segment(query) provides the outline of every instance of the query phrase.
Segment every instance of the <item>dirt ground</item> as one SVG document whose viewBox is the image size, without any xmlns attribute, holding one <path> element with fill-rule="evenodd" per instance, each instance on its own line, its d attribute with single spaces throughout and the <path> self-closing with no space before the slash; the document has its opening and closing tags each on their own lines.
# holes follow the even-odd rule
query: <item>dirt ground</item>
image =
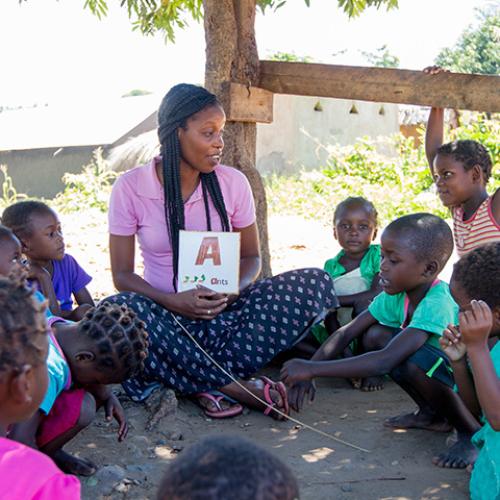
<svg viewBox="0 0 500 500">
<path fill-rule="evenodd" d="M 299 482 L 302 498 L 306 500 L 336 499 L 341 500 L 370 499 L 401 500 L 468 499 L 468 475 L 465 471 L 443 470 L 432 465 L 432 456 L 445 448 L 448 435 L 416 430 L 395 432 L 382 426 L 384 418 L 413 409 L 413 403 L 396 385 L 387 380 L 385 390 L 374 393 L 365 393 L 354 390 L 343 380 L 320 380 L 315 402 L 298 415 L 293 416 L 314 427 L 368 450 L 364 452 L 351 448 L 289 422 L 277 422 L 254 411 L 246 411 L 243 415 L 227 420 L 207 419 L 196 405 L 186 400 L 180 400 L 177 409 L 160 421 L 153 430 L 146 430 L 152 409 L 131 402 L 124 394 L 120 396 L 130 423 L 129 437 L 122 443 L 116 442 L 116 425 L 105 423 L 100 413 L 94 423 L 68 446 L 68 450 L 96 462 L 100 468 L 96 475 L 82 480 L 83 499 L 153 499 L 164 468 L 183 449 L 206 435 L 237 434 L 248 438 L 273 452 L 291 467 Z M 274 273 L 306 266 L 322 266 L 325 259 L 334 255 L 337 250 L 329 228 L 295 217 L 270 217 L 270 230 Z M 101 298 L 114 292 L 110 276 L 105 215 L 96 213 L 62 216 L 68 250 L 95 279 L 89 288 L 95 296 Z M 275 378 L 278 373 L 276 368 L 267 368 L 265 373 Z"/>
</svg>

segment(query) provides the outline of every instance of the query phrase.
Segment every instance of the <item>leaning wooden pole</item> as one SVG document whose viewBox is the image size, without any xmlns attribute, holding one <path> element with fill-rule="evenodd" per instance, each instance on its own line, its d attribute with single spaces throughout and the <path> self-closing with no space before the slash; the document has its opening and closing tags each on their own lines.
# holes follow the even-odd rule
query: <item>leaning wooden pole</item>
<svg viewBox="0 0 500 500">
<path fill-rule="evenodd" d="M 269 61 L 261 61 L 259 86 L 274 93 L 362 100 L 367 101 L 408 104 L 494 112 L 500 112 L 500 76 L 453 73 L 442 73 L 434 75 L 427 75 L 420 71 L 318 64 Z"/>
</svg>

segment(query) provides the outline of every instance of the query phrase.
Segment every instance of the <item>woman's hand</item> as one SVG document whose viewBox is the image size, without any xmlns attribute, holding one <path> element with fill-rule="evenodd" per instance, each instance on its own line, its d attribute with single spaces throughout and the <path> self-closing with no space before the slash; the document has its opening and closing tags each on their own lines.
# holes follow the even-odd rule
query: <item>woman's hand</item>
<svg viewBox="0 0 500 500">
<path fill-rule="evenodd" d="M 472 346 L 482 346 L 486 345 L 493 325 L 493 317 L 490 307 L 483 301 L 471 300 L 471 309 L 460 313 L 459 317 L 460 333 L 463 341 L 469 350 Z"/>
<path fill-rule="evenodd" d="M 117 421 L 119 425 L 118 434 L 118 441 L 122 441 L 126 438 L 129 429 L 124 410 L 122 406 L 117 397 L 112 393 L 104 403 L 105 417 L 108 422 L 112 421 L 113 417 Z"/>
<path fill-rule="evenodd" d="M 228 304 L 228 297 L 205 287 L 200 287 L 182 292 L 168 295 L 168 300 L 163 305 L 172 311 L 192 319 L 211 320 L 226 308 Z"/>
<path fill-rule="evenodd" d="M 442 336 L 439 340 L 440 346 L 443 351 L 452 362 L 458 362 L 465 356 L 466 352 L 466 346 L 461 339 L 461 334 L 457 327 L 452 325 L 448 325 L 448 328 L 445 329 Z"/>
</svg>

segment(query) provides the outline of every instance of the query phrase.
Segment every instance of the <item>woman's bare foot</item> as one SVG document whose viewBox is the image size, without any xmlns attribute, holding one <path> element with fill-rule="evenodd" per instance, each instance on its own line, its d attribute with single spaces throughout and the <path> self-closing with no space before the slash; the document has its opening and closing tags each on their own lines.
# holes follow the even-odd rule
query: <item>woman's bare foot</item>
<svg viewBox="0 0 500 500">
<path fill-rule="evenodd" d="M 382 390 L 384 387 L 383 377 L 376 376 L 374 377 L 369 377 L 362 379 L 360 389 L 365 392 L 369 392 L 378 391 Z"/>
<path fill-rule="evenodd" d="M 97 470 L 97 466 L 92 462 L 86 459 L 80 458 L 70 454 L 61 449 L 54 453 L 51 457 L 60 469 L 64 472 L 71 474 L 83 476 L 92 476 Z"/>
<path fill-rule="evenodd" d="M 478 452 L 474 445 L 471 443 L 470 436 L 461 436 L 453 446 L 446 451 L 433 458 L 433 462 L 435 466 L 446 468 L 464 469 L 473 464 L 477 457 Z"/>
<path fill-rule="evenodd" d="M 404 429 L 414 428 L 419 429 L 430 430 L 438 432 L 448 432 L 452 430 L 452 426 L 447 421 L 441 417 L 437 416 L 433 413 L 426 412 L 419 409 L 412 413 L 404 414 L 387 419 L 384 423 L 384 426 L 393 428 Z"/>
</svg>

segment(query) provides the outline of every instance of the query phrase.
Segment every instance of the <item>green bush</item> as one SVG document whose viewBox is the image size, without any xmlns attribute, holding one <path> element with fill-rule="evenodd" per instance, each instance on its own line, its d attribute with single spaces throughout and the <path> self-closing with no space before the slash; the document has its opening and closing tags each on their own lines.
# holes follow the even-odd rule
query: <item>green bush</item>
<svg viewBox="0 0 500 500">
<path fill-rule="evenodd" d="M 441 203 L 435 191 L 425 155 L 425 151 L 422 145 L 415 148 L 413 138 L 406 138 L 401 134 L 397 134 L 388 139 L 390 144 L 395 152 L 394 156 L 381 155 L 376 148 L 381 144 L 368 138 L 359 139 L 353 146 L 335 147 L 324 167 L 313 171 L 306 171 L 294 176 L 284 176 L 270 175 L 265 178 L 266 189 L 270 214 L 295 214 L 320 220 L 330 225 L 334 207 L 347 196 L 363 196 L 373 202 L 379 211 L 380 223 L 384 225 L 396 218 L 407 213 L 423 211 L 430 212 L 445 218 L 449 217 L 449 212 Z M 500 158 L 500 126 L 498 120 L 488 118 L 484 115 L 473 114 L 471 119 L 461 127 L 448 133 L 447 140 L 462 139 L 472 139 L 483 143 L 490 151 L 495 168 L 488 187 L 491 192 L 500 187 L 500 174 L 497 169 Z"/>
<path fill-rule="evenodd" d="M 108 205 L 112 184 L 119 174 L 109 169 L 107 162 L 102 158 L 102 149 L 99 148 L 93 152 L 93 159 L 91 163 L 83 167 L 82 172 L 78 174 L 72 174 L 68 173 L 64 175 L 63 180 L 65 187 L 64 191 L 58 194 L 52 201 L 51 205 L 57 210 L 64 213 L 88 209 L 89 208 L 96 208 L 103 212 L 108 212 Z"/>
</svg>

